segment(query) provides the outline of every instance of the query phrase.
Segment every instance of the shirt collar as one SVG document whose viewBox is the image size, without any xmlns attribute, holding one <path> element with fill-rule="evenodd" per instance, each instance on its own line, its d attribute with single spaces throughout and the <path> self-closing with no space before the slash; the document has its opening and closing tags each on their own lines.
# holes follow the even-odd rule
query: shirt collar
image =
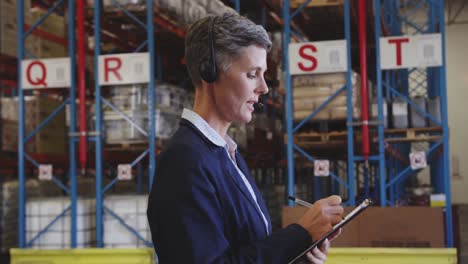
<svg viewBox="0 0 468 264">
<path fill-rule="evenodd" d="M 226 134 L 225 138 L 223 138 L 219 135 L 217 131 L 212 128 L 202 117 L 195 112 L 189 109 L 184 108 L 182 114 L 182 118 L 188 121 L 194 125 L 209 141 L 218 146 L 223 147 L 227 150 L 231 152 L 237 150 L 237 145 L 234 141 L 230 136 Z"/>
</svg>

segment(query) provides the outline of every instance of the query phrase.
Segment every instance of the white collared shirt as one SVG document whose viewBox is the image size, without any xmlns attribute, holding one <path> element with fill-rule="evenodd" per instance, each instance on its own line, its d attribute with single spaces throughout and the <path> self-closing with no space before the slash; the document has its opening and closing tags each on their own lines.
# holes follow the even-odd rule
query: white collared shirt
<svg viewBox="0 0 468 264">
<path fill-rule="evenodd" d="M 267 234 L 269 234 L 268 222 L 258 203 L 256 196 L 251 185 L 242 172 L 238 166 L 235 157 L 235 153 L 237 149 L 237 145 L 231 137 L 227 135 L 223 138 L 199 115 L 195 112 L 191 110 L 187 109 L 183 109 L 182 118 L 188 121 L 194 125 L 204 136 L 214 144 L 218 146 L 223 147 L 226 151 L 230 159 L 234 166 L 237 170 L 241 178 L 248 190 L 256 204 L 258 209 L 262 216 L 265 226 Z"/>
</svg>

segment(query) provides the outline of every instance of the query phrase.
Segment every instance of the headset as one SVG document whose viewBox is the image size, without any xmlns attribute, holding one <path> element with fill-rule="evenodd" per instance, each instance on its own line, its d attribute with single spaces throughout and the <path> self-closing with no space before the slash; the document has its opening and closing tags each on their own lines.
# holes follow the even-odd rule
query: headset
<svg viewBox="0 0 468 264">
<path fill-rule="evenodd" d="M 216 20 L 216 16 L 213 16 L 210 21 L 208 36 L 209 38 L 209 58 L 204 60 L 200 63 L 199 72 L 200 76 L 204 81 L 208 83 L 212 83 L 216 81 L 218 77 L 218 69 L 216 63 L 215 41 L 214 24 Z"/>
</svg>

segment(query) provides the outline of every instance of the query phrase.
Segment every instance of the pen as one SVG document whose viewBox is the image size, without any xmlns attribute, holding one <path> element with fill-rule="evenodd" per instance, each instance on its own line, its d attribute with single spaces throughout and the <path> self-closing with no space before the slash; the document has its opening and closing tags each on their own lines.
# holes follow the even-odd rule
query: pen
<svg viewBox="0 0 468 264">
<path fill-rule="evenodd" d="M 288 200 L 289 199 L 295 202 L 296 203 L 309 208 L 313 206 L 311 203 L 305 201 L 298 198 L 292 196 L 288 196 Z"/>
</svg>

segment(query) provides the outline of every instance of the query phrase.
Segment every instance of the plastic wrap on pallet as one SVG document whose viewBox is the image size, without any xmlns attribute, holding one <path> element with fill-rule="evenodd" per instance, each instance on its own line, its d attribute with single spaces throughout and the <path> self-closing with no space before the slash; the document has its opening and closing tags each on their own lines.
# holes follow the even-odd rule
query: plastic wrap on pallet
<svg viewBox="0 0 468 264">
<path fill-rule="evenodd" d="M 119 143 L 123 141 L 137 141 L 145 139 L 145 135 L 138 130 L 136 126 L 129 122 L 121 115 L 113 111 L 105 111 L 103 117 L 104 123 L 105 139 L 107 143 Z M 136 125 L 143 129 L 145 126 L 145 122 L 147 118 L 147 113 L 144 111 L 124 111 L 124 114 L 128 116 Z"/>
<path fill-rule="evenodd" d="M 180 114 L 175 112 L 171 112 L 157 109 L 156 112 L 156 122 L 155 126 L 156 132 L 156 136 L 161 139 L 167 139 L 171 137 L 175 132 L 177 129 L 179 125 L 180 118 Z"/>
<path fill-rule="evenodd" d="M 146 140 L 147 136 L 140 131 L 138 128 L 128 121 L 121 115 L 112 111 L 106 111 L 104 114 L 104 131 L 106 143 L 110 144 L 121 143 L 138 143 Z M 164 139 L 169 138 L 177 130 L 180 117 L 180 113 L 168 111 L 167 110 L 155 109 L 155 121 L 156 137 Z M 142 129 L 147 132 L 149 123 L 148 115 L 147 111 L 125 111 L 124 113 L 137 125 Z"/>
<path fill-rule="evenodd" d="M 131 85 L 125 85 L 111 86 L 109 89 L 109 99 L 112 104 L 121 110 L 142 110 L 147 109 L 148 100 L 147 102 L 148 92 L 147 85 L 141 84 L 133 84 Z"/>
<path fill-rule="evenodd" d="M 415 128 L 419 128 L 426 127 L 426 120 L 425 116 L 418 112 L 415 108 L 410 106 L 410 110 L 411 127 Z M 426 99 L 423 97 L 417 97 L 413 99 L 413 101 L 422 111 L 427 112 L 426 103 Z"/>
<path fill-rule="evenodd" d="M 148 108 L 148 92 L 147 85 L 135 84 L 130 85 L 125 85 L 113 86 L 109 88 L 109 93 L 108 98 L 111 103 L 120 110 L 124 111 L 145 110 Z M 157 108 L 169 110 L 176 112 L 181 112 L 183 108 L 192 108 L 194 96 L 192 92 L 175 85 L 164 83 L 157 83 L 155 90 L 155 103 Z"/>
<path fill-rule="evenodd" d="M 1 252 L 7 252 L 10 248 L 17 247 L 18 243 L 18 217 L 18 180 L 13 180 L 4 182 L 0 187 L 0 246 Z M 37 197 L 41 194 L 39 181 L 35 180 L 27 180 L 25 185 L 26 187 L 27 198 L 29 199 Z"/>
<path fill-rule="evenodd" d="M 401 129 L 404 128 L 408 128 L 408 105 L 406 101 L 395 99 L 392 103 L 392 112 L 393 128 Z"/>
<path fill-rule="evenodd" d="M 113 6 L 115 2 L 116 3 L 122 6 L 133 4 L 142 4 L 146 3 L 146 0 L 103 0 L 103 6 L 107 7 L 108 6 Z M 95 0 L 89 1 L 91 0 L 88 0 L 88 6 L 92 6 L 93 5 Z"/>
<path fill-rule="evenodd" d="M 112 195 L 106 197 L 104 202 L 105 206 L 111 210 L 123 220 L 138 233 L 141 237 L 147 241 L 152 241 L 146 214 L 148 197 L 145 195 Z M 103 242 L 105 248 L 138 248 L 147 246 L 144 241 L 140 240 L 114 217 L 107 213 L 105 213 L 103 222 L 104 230 Z"/>
<path fill-rule="evenodd" d="M 440 97 L 436 97 L 428 99 L 428 111 L 430 115 L 432 115 L 433 118 L 440 122 L 441 122 L 441 106 Z M 430 121 L 431 126 L 436 126 L 437 124 L 433 123 L 435 122 Z"/>
<path fill-rule="evenodd" d="M 177 129 L 182 111 L 185 107 L 191 109 L 193 105 L 194 93 L 175 85 L 164 83 L 157 83 L 155 90 L 155 119 L 156 137 L 163 139 L 169 138 Z M 144 130 L 148 131 L 149 120 L 147 111 L 148 107 L 148 90 L 146 85 L 124 85 L 120 86 L 115 86 L 110 88 L 109 98 L 110 102 L 136 123 L 140 127 Z M 147 137 L 121 115 L 107 108 L 103 115 L 105 138 L 106 142 L 110 144 L 121 143 L 138 143 L 146 141 Z M 95 126 L 93 121 L 90 128 Z"/>
<path fill-rule="evenodd" d="M 387 103 L 384 99 L 383 102 L 383 122 L 384 128 L 388 128 L 388 114 Z M 376 101 L 376 100 L 373 101 L 371 109 L 372 119 L 377 120 L 378 118 L 378 105 Z"/>
<path fill-rule="evenodd" d="M 30 200 L 26 204 L 26 238 L 29 242 L 33 238 L 70 205 L 70 199 L 67 197 L 55 197 L 51 198 L 46 198 Z M 79 248 L 95 246 L 95 199 L 78 199 L 77 204 L 77 247 Z M 44 233 L 32 244 L 32 248 L 45 249 L 61 249 L 70 248 L 71 236 L 70 227 L 71 229 L 70 217 L 70 213 L 68 212 L 50 227 L 48 231 Z"/>
</svg>

